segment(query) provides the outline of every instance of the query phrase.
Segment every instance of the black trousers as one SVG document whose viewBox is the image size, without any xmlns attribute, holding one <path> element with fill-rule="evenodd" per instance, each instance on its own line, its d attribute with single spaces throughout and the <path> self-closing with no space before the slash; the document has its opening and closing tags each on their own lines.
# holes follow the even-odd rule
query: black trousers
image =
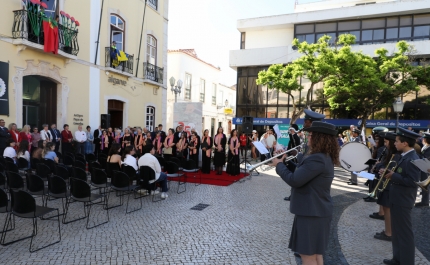
<svg viewBox="0 0 430 265">
<path fill-rule="evenodd" d="M 393 259 L 403 265 L 415 264 L 415 249 L 414 236 L 412 228 L 412 224 L 411 215 L 412 207 L 404 207 L 396 205 L 392 203 L 390 208 L 391 210 L 392 239 Z"/>
<path fill-rule="evenodd" d="M 61 140 L 60 141 L 56 141 L 55 144 L 55 152 L 58 152 L 60 150 L 60 146 Z"/>
<path fill-rule="evenodd" d="M 427 191 L 422 189 L 422 197 L 421 202 L 423 203 L 427 203 L 428 205 L 429 201 L 429 193 L 428 189 Z M 428 175 L 426 174 L 422 174 L 421 179 L 419 180 L 423 181 L 427 179 Z"/>
</svg>

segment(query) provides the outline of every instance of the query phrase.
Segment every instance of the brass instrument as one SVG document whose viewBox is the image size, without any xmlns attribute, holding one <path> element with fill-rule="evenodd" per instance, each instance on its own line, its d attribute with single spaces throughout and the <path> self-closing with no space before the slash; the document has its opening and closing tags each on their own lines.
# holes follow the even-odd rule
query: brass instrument
<svg viewBox="0 0 430 265">
<path fill-rule="evenodd" d="M 378 199 L 377 193 L 378 191 L 381 192 L 385 189 L 388 184 L 389 179 L 385 180 L 383 184 L 383 188 L 381 189 L 379 189 L 379 187 L 383 180 L 387 170 L 388 170 L 388 168 L 391 163 L 395 163 L 395 165 L 392 170 L 393 172 L 397 166 L 397 162 L 393 160 L 395 155 L 396 154 L 393 154 L 390 159 L 390 160 L 387 165 L 387 166 L 381 176 L 377 184 L 372 192 L 367 195 L 370 197 L 376 199 Z"/>
<path fill-rule="evenodd" d="M 349 130 L 346 130 L 342 132 L 342 134 L 344 137 L 345 139 L 346 137 L 345 142 L 345 143 L 352 142 L 352 140 Z"/>
<path fill-rule="evenodd" d="M 374 172 L 376 165 L 381 162 L 382 159 L 385 155 L 387 147 L 384 147 L 383 151 L 382 151 L 381 155 L 378 160 L 377 160 L 375 164 L 372 168 L 370 172 Z"/>
<path fill-rule="evenodd" d="M 426 180 L 418 182 L 415 182 L 420 188 L 426 191 L 428 191 L 428 187 L 430 183 L 430 175 Z"/>
<path fill-rule="evenodd" d="M 286 158 L 284 162 L 286 162 L 294 159 L 297 158 L 298 154 L 299 154 L 298 150 L 300 147 L 301 149 L 304 144 L 304 143 L 301 144 L 293 148 L 287 150 L 281 153 L 276 155 L 271 158 L 256 164 L 252 166 L 249 170 L 249 172 L 251 172 L 257 168 L 261 166 L 266 164 L 274 159 L 282 156 L 287 153 L 292 152 L 290 151 L 296 150 L 297 152 L 295 155 L 289 156 Z"/>
</svg>

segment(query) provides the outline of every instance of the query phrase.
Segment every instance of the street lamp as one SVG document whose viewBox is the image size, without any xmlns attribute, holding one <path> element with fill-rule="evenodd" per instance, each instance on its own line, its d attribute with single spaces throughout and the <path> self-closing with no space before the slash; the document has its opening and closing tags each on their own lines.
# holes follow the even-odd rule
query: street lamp
<svg viewBox="0 0 430 265">
<path fill-rule="evenodd" d="M 404 105 L 404 104 L 399 96 L 393 104 L 393 109 L 396 114 L 397 114 L 396 127 L 396 132 L 398 132 L 399 122 L 399 114 L 403 111 Z"/>
<path fill-rule="evenodd" d="M 228 103 L 229 103 L 227 99 L 225 101 L 225 107 L 228 107 Z"/>
<path fill-rule="evenodd" d="M 173 76 L 168 80 L 170 81 L 171 89 L 172 93 L 175 93 L 175 104 L 177 101 L 177 95 L 181 93 L 181 89 L 183 82 L 179 79 L 176 84 L 176 87 L 175 85 L 175 81 L 176 81 L 174 77 Z"/>
</svg>

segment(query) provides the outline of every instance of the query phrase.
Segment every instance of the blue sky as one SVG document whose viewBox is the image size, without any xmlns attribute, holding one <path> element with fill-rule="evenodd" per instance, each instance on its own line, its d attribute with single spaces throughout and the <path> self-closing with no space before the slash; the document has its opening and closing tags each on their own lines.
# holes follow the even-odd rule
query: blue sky
<svg viewBox="0 0 430 265">
<path fill-rule="evenodd" d="M 256 0 L 169 0 L 169 28 L 168 49 L 189 49 L 194 48 L 200 58 L 216 66 L 220 66 L 222 70 L 222 77 L 220 82 L 226 85 L 232 85 L 236 83 L 236 72 L 229 67 L 229 50 L 234 50 L 239 49 L 240 39 L 240 34 L 236 27 L 238 19 L 277 15 L 294 12 L 294 0 L 270 0 L 266 1 Z"/>
</svg>

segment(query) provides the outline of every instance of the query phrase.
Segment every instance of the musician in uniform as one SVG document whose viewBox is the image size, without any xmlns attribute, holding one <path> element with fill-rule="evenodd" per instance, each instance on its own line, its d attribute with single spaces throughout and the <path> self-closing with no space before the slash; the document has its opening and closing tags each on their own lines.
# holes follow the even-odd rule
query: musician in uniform
<svg viewBox="0 0 430 265">
<path fill-rule="evenodd" d="M 423 135 L 422 142 L 423 146 L 421 150 L 421 154 L 423 158 L 427 158 L 430 159 L 430 133 L 423 133 Z M 421 202 L 415 204 L 415 207 L 428 207 L 429 205 L 429 191 L 427 190 L 423 190 L 422 188 L 422 193 L 421 191 L 422 197 Z M 422 174 L 420 180 L 423 181 L 427 179 L 428 178 L 428 174 Z"/>
<path fill-rule="evenodd" d="M 358 129 L 354 128 L 352 131 L 352 137 L 351 142 L 361 142 L 360 136 L 360 131 Z M 348 185 L 357 185 L 358 183 L 357 179 L 357 175 L 352 172 L 351 173 L 351 178 L 348 183 Z"/>
<path fill-rule="evenodd" d="M 283 163 L 283 159 L 275 158 L 272 165 L 276 166 L 276 172 L 286 183 L 292 187 L 291 194 L 290 212 L 295 214 L 292 230 L 289 243 L 289 248 L 301 255 L 303 265 L 310 264 L 323 264 L 323 256 L 328 245 L 329 239 L 329 233 L 333 210 L 333 203 L 330 195 L 331 185 L 334 178 L 334 165 L 339 163 L 339 148 L 336 137 L 337 133 L 336 127 L 332 124 L 319 121 L 314 121 L 310 127 L 303 129 L 308 133 L 308 145 L 310 148 L 309 153 L 299 162 L 295 171 L 291 172 Z"/>
<path fill-rule="evenodd" d="M 320 121 L 325 118 L 325 115 L 318 113 L 315 112 L 309 109 L 305 109 L 304 111 L 305 115 L 304 119 L 303 130 L 310 127 L 311 126 L 313 121 Z M 298 154 L 297 158 L 297 162 L 300 163 L 303 158 L 306 154 L 308 150 L 306 134 L 304 138 L 304 143 L 303 152 Z M 290 202 L 290 196 L 288 196 L 283 199 Z"/>
<path fill-rule="evenodd" d="M 417 194 L 417 183 L 420 179 L 421 171 L 410 162 L 419 158 L 414 149 L 415 141 L 421 135 L 403 128 L 399 128 L 396 137 L 395 146 L 398 151 L 402 153 L 400 160 L 397 164 L 395 171 L 387 170 L 384 177 L 391 180 L 390 197 L 391 224 L 392 228 L 392 241 L 393 255 L 392 259 L 384 259 L 382 263 L 395 265 L 398 264 L 406 265 L 415 263 L 415 251 L 414 234 L 412 228 L 411 212 L 415 202 Z M 382 174 L 383 170 L 382 168 L 379 173 Z"/>
</svg>

